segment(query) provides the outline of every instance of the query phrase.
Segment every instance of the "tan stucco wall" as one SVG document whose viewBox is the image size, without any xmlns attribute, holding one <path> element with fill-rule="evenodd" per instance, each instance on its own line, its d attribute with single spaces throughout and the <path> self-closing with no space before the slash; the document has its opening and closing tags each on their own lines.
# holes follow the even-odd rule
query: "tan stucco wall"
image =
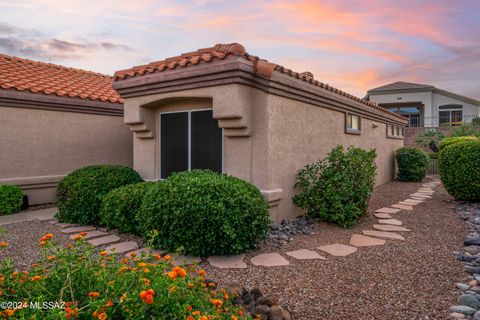
<svg viewBox="0 0 480 320">
<path fill-rule="evenodd" d="M 116 116 L 55 111 L 8 107 L 0 107 L 0 183 L 8 183 L 17 184 L 23 187 L 29 196 L 29 200 L 31 204 L 54 202 L 55 187 L 60 178 L 75 169 L 88 165 L 97 164 L 122 164 L 131 166 L 133 157 L 132 146 L 132 134 L 124 123 L 122 117 Z"/>
<path fill-rule="evenodd" d="M 283 189 L 283 196 L 278 209 L 279 215 L 275 220 L 280 220 L 286 217 L 294 217 L 302 212 L 295 207 L 291 199 L 295 193 L 293 186 L 296 173 L 304 166 L 324 158 L 330 150 L 340 144 L 347 146 L 351 145 L 368 149 L 376 149 L 377 155 L 376 163 L 377 167 L 376 186 L 380 185 L 393 179 L 394 171 L 394 151 L 403 146 L 403 140 L 386 138 L 386 124 L 362 118 L 362 131 L 360 135 L 345 134 L 345 114 L 343 113 L 271 95 L 268 100 L 268 185 L 270 189 L 279 188 Z"/>
</svg>

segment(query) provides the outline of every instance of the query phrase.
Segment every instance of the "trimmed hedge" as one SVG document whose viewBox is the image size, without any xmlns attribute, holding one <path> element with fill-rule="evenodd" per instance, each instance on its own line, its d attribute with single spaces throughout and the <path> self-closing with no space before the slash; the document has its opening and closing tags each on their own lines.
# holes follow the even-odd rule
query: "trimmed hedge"
<svg viewBox="0 0 480 320">
<path fill-rule="evenodd" d="M 13 185 L 6 185 L 0 184 L 0 215 L 6 215 L 15 213 L 21 210 L 23 205 L 25 195 L 23 191 L 20 187 Z"/>
<path fill-rule="evenodd" d="M 341 225 L 343 227 L 351 227 L 355 225 L 357 218 L 367 213 L 368 202 L 372 194 L 375 178 L 376 165 L 374 161 L 376 157 L 375 150 L 366 151 L 360 148 L 351 147 L 346 150 L 342 146 L 338 146 L 330 152 L 326 158 L 318 162 L 305 166 L 297 175 L 295 187 L 301 188 L 301 192 L 293 198 L 293 202 L 299 207 L 306 210 L 308 215 Z"/>
<path fill-rule="evenodd" d="M 62 222 L 98 225 L 100 221 L 99 212 L 102 197 L 110 191 L 116 188 L 126 185 L 143 181 L 139 174 L 129 167 L 117 165 L 98 165 L 96 166 L 88 166 L 74 171 L 62 179 L 58 185 L 57 196 L 57 205 L 58 209 L 57 218 Z"/>
<path fill-rule="evenodd" d="M 439 163 L 440 175 L 442 182 L 449 194 L 459 200 L 476 201 L 480 201 L 480 140 L 475 141 L 472 140 L 453 143 L 446 147 L 440 152 Z"/>
<path fill-rule="evenodd" d="M 440 144 L 440 150 L 442 150 L 448 146 L 449 146 L 456 143 L 467 141 L 479 141 L 479 138 L 478 138 L 474 136 L 461 136 L 457 137 L 451 137 L 443 139 Z"/>
<path fill-rule="evenodd" d="M 150 245 L 169 251 L 175 251 L 202 257 L 215 254 L 237 254 L 253 248 L 259 242 L 266 237 L 269 221 L 268 205 L 258 189 L 254 185 L 237 178 L 204 170 L 194 170 L 190 172 L 175 173 L 161 183 L 156 183 L 148 191 L 138 216 L 143 233 Z"/>
<path fill-rule="evenodd" d="M 102 198 L 100 212 L 100 224 L 110 229 L 117 229 L 122 232 L 127 233 L 140 234 L 140 232 L 137 217 L 137 213 L 142 204 L 143 199 L 146 193 L 155 184 L 152 182 L 141 182 L 120 187 L 111 191 Z"/>
<path fill-rule="evenodd" d="M 427 174 L 428 167 L 429 161 L 429 155 L 424 151 L 418 148 L 404 147 L 397 150 L 395 155 L 397 160 L 398 170 L 397 176 L 400 181 L 422 181 Z"/>
</svg>

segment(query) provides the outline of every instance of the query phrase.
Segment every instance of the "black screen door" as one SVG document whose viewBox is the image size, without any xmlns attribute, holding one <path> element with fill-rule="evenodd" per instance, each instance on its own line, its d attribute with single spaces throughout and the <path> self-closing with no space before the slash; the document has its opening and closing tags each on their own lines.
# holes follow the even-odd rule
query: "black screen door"
<svg viewBox="0 0 480 320">
<path fill-rule="evenodd" d="M 222 156 L 223 152 L 222 143 L 222 129 L 218 127 L 218 120 L 213 118 L 213 113 L 210 109 L 205 111 L 193 111 L 161 114 L 161 179 L 165 178 L 174 172 L 196 169 L 207 169 L 218 172 L 222 172 Z"/>
</svg>

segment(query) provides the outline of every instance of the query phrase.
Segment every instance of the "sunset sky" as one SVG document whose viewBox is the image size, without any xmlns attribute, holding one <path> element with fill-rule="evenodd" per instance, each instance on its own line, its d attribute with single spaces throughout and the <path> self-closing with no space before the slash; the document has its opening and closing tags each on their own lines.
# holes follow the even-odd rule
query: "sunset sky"
<svg viewBox="0 0 480 320">
<path fill-rule="evenodd" d="M 110 74 L 115 71 L 220 43 L 239 42 L 252 54 L 300 72 L 309 70 L 317 79 L 363 98 L 368 89 L 394 81 L 420 82 L 480 99 L 480 0 L 436 0 L 414 1 L 410 0 L 320 1 L 210 1 L 203 0 L 183 1 L 157 1 L 143 0 L 117 1 L 107 0 L 91 1 L 47 0 L 39 1 L 0 1 L 0 52 L 7 54 Z"/>
</svg>

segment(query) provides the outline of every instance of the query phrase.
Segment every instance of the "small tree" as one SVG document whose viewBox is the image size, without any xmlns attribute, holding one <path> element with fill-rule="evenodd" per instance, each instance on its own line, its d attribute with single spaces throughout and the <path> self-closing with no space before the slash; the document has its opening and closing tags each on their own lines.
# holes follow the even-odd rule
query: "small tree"
<svg viewBox="0 0 480 320">
<path fill-rule="evenodd" d="M 429 129 L 427 129 L 421 134 L 417 136 L 416 142 L 420 145 L 424 147 L 428 147 L 433 153 L 439 152 L 439 144 L 441 140 L 445 137 L 443 133 L 433 128 Z"/>
</svg>

